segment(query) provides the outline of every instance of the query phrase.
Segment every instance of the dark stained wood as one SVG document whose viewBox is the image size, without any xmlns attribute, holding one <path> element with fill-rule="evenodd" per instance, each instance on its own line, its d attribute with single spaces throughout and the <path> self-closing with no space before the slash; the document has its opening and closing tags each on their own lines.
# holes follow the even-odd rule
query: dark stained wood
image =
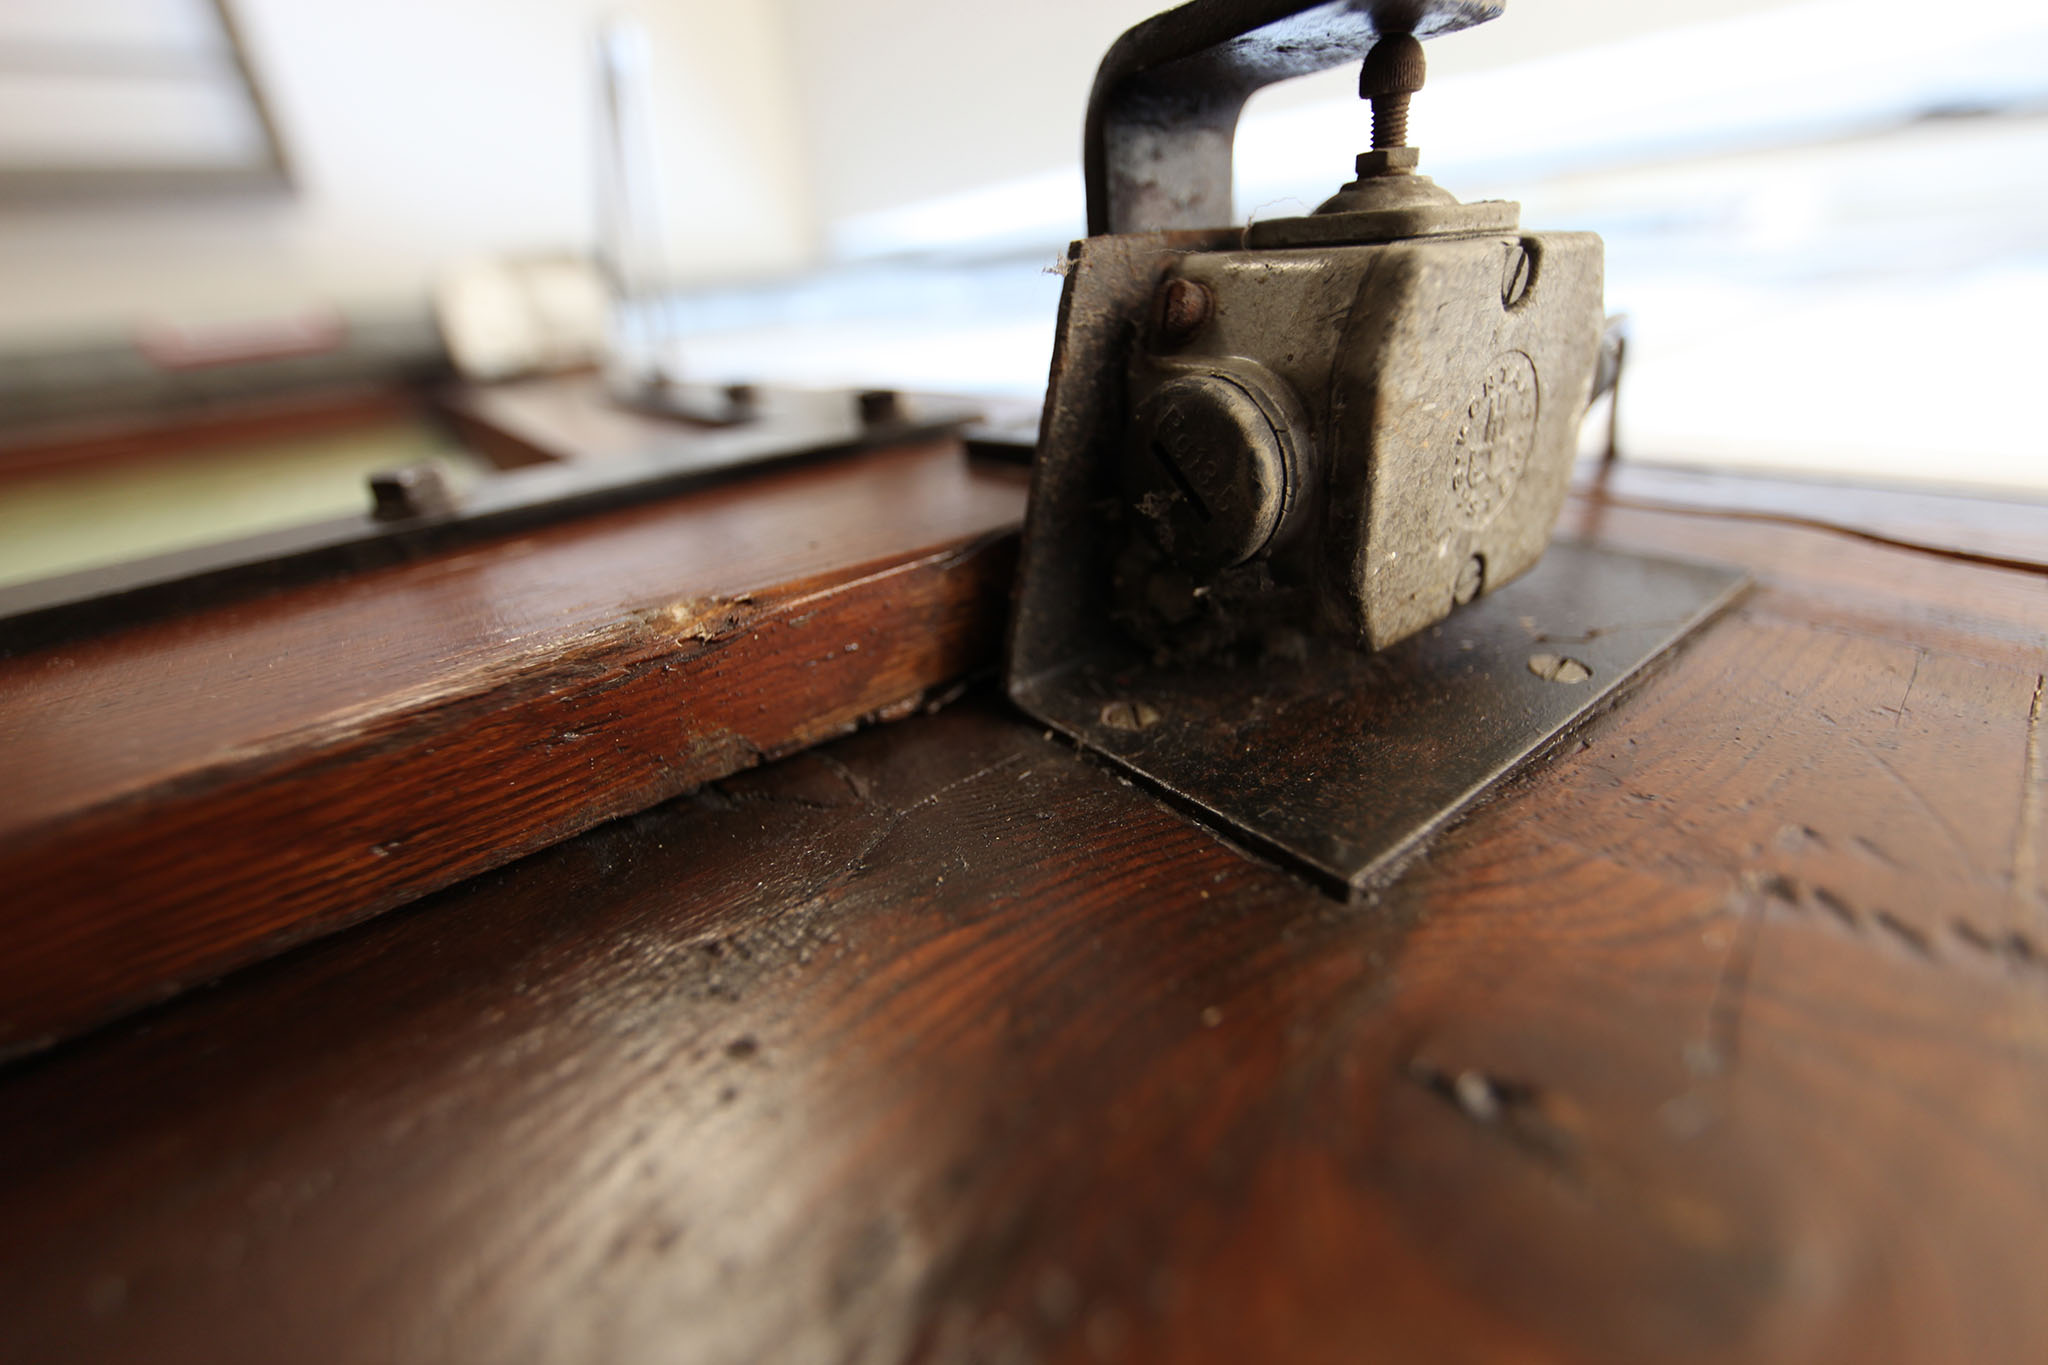
<svg viewBox="0 0 2048 1365">
<path fill-rule="evenodd" d="M 1344 906 L 1238 851 L 986 698 L 840 740 L 601 829 L 0 1074 L 0 1356 L 27 1360 L 1008 1361 L 2040 1361 L 2048 1349 L 2048 952 L 2048 766 L 2043 737 L 2048 579 L 1796 528 L 1579 502 L 1567 529 L 1752 565 L 1760 588 L 1563 750 L 1489 799 L 1372 903 Z"/>
<path fill-rule="evenodd" d="M 377 912 L 708 780 L 918 705 L 926 692 L 994 662 L 1022 500 L 1020 475 L 972 466 L 954 445 L 939 444 L 836 461 L 573 522 L 423 560 L 0 661 L 0 943 L 0 1052 L 34 1046 L 352 919 Z"/>
</svg>

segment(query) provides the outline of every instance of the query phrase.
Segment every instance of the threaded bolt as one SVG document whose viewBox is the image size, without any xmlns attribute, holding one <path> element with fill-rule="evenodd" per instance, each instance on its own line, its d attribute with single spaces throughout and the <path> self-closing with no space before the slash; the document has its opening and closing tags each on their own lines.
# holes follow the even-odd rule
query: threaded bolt
<svg viewBox="0 0 2048 1365">
<path fill-rule="evenodd" d="M 1404 94 L 1377 98 L 1373 101 L 1372 122 L 1372 148 L 1377 151 L 1406 146 L 1409 97 Z"/>
<path fill-rule="evenodd" d="M 1364 58 L 1360 76 L 1360 95 L 1372 105 L 1372 149 L 1381 150 L 1407 146 L 1410 95 L 1423 88 L 1427 68 L 1421 44 L 1411 34 L 1395 33 L 1382 36 Z"/>
</svg>

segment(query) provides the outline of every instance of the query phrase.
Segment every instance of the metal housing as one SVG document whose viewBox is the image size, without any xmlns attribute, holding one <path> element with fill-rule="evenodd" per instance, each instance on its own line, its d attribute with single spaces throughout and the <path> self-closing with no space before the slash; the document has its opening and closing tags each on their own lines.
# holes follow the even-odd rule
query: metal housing
<svg viewBox="0 0 2048 1365">
<path fill-rule="evenodd" d="M 1315 214 L 1237 229 L 1209 226 L 1228 215 L 1229 133 L 1251 87 L 1362 55 L 1386 34 L 1424 34 L 1492 17 L 1499 5 L 1266 5 L 1200 0 L 1128 32 L 1105 59 L 1089 109 L 1090 232 L 1071 248 L 1027 517 L 1008 661 L 1008 692 L 1021 707 L 1241 837 L 1343 887 L 1358 888 L 1396 867 L 1421 838 L 1607 698 L 1741 589 L 1739 572 L 1573 546 L 1545 549 L 1565 496 L 1577 435 L 1602 356 L 1602 247 L 1591 234 L 1522 234 L 1515 204 L 1463 204 L 1414 173 L 1413 148 L 1378 146 L 1359 158 L 1358 175 Z M 1390 137 L 1421 74 L 1414 41 L 1404 36 L 1386 80 Z"/>
</svg>

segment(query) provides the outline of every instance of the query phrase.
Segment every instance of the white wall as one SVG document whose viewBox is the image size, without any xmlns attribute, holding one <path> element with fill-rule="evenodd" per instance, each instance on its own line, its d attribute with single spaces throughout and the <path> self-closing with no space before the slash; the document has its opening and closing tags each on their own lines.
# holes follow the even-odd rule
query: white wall
<svg viewBox="0 0 2048 1365">
<path fill-rule="evenodd" d="M 971 0 L 785 0 L 820 220 L 828 226 L 1045 172 L 1044 192 L 1078 194 L 1081 131 L 1087 91 L 1101 56 L 1124 29 L 1168 7 L 1166 0 L 1035 0 L 1027 4 Z M 1511 0 L 1501 19 L 1429 43 L 1431 81 L 1575 51 L 1640 34 L 1779 7 L 1793 0 Z M 1325 101 L 1356 106 L 1356 70 L 1346 66 L 1255 95 L 1249 114 Z M 1427 138 L 1429 94 L 1422 95 L 1416 109 L 1418 139 Z M 1471 150 L 1423 141 L 1429 152 L 1465 159 Z M 1356 117 L 1361 139 L 1367 126 L 1362 110 Z"/>
<path fill-rule="evenodd" d="M 0 342 L 100 338 L 145 321 L 233 320 L 332 304 L 350 308 L 421 307 L 434 270 L 451 260 L 477 253 L 589 249 L 594 234 L 594 24 L 605 13 L 636 14 L 648 30 L 672 263 L 683 280 L 776 272 L 808 261 L 815 237 L 780 3 L 767 0 L 346 0 L 232 0 L 299 184 L 290 195 L 77 205 L 0 205 Z M 11 4 L 64 4 L 67 0 L 7 0 Z"/>
</svg>

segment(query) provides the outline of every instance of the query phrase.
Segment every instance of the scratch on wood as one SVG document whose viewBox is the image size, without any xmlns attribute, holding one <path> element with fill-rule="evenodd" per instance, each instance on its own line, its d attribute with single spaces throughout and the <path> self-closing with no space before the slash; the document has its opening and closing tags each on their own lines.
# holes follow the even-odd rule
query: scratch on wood
<svg viewBox="0 0 2048 1365">
<path fill-rule="evenodd" d="M 833 893 L 867 870 L 870 858 L 918 812 L 937 803 L 954 790 L 985 778 L 1023 761 L 1023 753 L 1012 753 L 945 784 L 900 808 L 892 808 L 863 795 L 863 803 L 883 818 L 880 825 L 849 858 L 845 859 L 839 867 L 819 880 L 802 902 L 792 908 L 792 913 L 802 913 L 820 905 Z M 848 771 L 848 786 L 855 786 Z"/>
<path fill-rule="evenodd" d="M 2042 800 L 2044 786 L 2048 786 L 2048 776 L 2044 776 L 2041 735 L 2044 695 L 2048 690 L 2048 674 L 2038 675 L 2029 714 L 2018 823 L 2012 860 L 2009 902 L 2014 911 L 2021 910 L 2024 901 L 2037 897 L 2039 868 L 2038 830 L 2043 817 Z"/>
<path fill-rule="evenodd" d="M 2038 976 L 2048 971 L 2048 958 L 2027 935 L 2015 929 L 1997 938 L 1970 921 L 1959 917 L 1951 921 L 1950 929 L 1954 938 L 1980 956 Z"/>
<path fill-rule="evenodd" d="M 1924 650 L 1916 650 L 1913 669 L 1894 717 L 1894 729 L 1899 728 L 1908 709 L 1911 693 L 1916 682 L 1918 673 L 1925 660 L 1926 654 Z"/>
<path fill-rule="evenodd" d="M 825 749 L 815 750 L 815 755 L 822 764 L 836 774 L 862 804 L 873 805 L 871 784 L 842 760 Z"/>
<path fill-rule="evenodd" d="M 897 816 L 898 822 L 924 807 L 935 804 L 948 794 L 961 787 L 980 780 L 1022 762 L 1025 756 L 1022 752 L 1013 752 L 980 767 L 966 775 L 948 782 L 901 809 Z"/>
<path fill-rule="evenodd" d="M 1763 894 L 1781 901 L 1794 908 L 1800 908 L 1800 888 L 1797 881 L 1783 874 L 1770 874 L 1764 878 L 1758 888 Z"/>
<path fill-rule="evenodd" d="M 1687 1051 L 1686 1061 L 1697 1075 L 1719 1075 L 1731 1070 L 1738 1057 L 1742 1015 L 1757 947 L 1765 921 L 1763 893 L 1745 894 L 1737 935 L 1725 954 L 1708 1008 L 1704 1036 Z"/>
<path fill-rule="evenodd" d="M 1959 918 L 1951 922 L 1951 929 L 1955 936 L 1967 945 L 1981 953 L 1992 954 L 1998 952 L 1998 945 L 1978 927 L 1966 920 Z"/>
<path fill-rule="evenodd" d="M 1839 894 L 1823 886 L 1805 884 L 1779 873 L 1748 880 L 1755 898 L 1803 911 L 1809 903 L 1827 912 L 1843 929 L 1859 934 L 1867 923 L 1919 958 L 1934 964 L 1945 960 L 1935 934 L 1912 923 L 1889 909 L 1877 908 L 1864 915 Z M 2001 964 L 2039 976 L 2048 976 L 2048 956 L 2024 933 L 2017 930 L 1998 935 L 1959 915 L 1947 921 L 1948 940 L 1968 950 L 1964 958 Z M 1732 1048 L 1732 1019 L 1724 1028 L 1710 1025 L 1707 1038 L 1688 1049 L 1687 1058 L 1701 1074 L 1713 1074 L 1723 1059 L 1723 1034 Z M 1720 1009 L 1725 995 L 1738 1001 L 1733 986 L 1746 983 L 1747 965 L 1731 953 L 1711 1009 Z"/>
<path fill-rule="evenodd" d="M 1963 858 L 1966 863 L 1974 861 L 1968 845 L 1960 833 L 1937 806 L 1928 800 L 1920 790 L 1886 759 L 1857 738 L 1852 738 L 1852 743 L 1884 773 L 1894 786 L 1909 798 L 1914 805 L 1926 816 L 1933 827 L 1939 829 L 1952 846 Z"/>
<path fill-rule="evenodd" d="M 1925 933 L 1888 910 L 1880 909 L 1873 912 L 1872 921 L 1917 955 L 1924 958 L 1934 958 L 1934 949 L 1931 941 Z"/>
<path fill-rule="evenodd" d="M 1816 904 L 1833 916 L 1846 927 L 1853 930 L 1860 927 L 1856 911 L 1843 897 L 1824 887 L 1816 886 L 1810 890 Z"/>
<path fill-rule="evenodd" d="M 1590 502 L 1634 510 L 1702 518 L 1760 522 L 1834 534 L 1879 546 L 1961 562 L 2036 574 L 2048 573 L 2048 567 L 2035 559 L 1979 552 L 1899 537 L 1843 523 L 1803 515 L 1744 508 L 1712 508 L 1658 499 L 1614 495 L 1596 487 L 1585 490 L 1578 495 Z"/>
</svg>

